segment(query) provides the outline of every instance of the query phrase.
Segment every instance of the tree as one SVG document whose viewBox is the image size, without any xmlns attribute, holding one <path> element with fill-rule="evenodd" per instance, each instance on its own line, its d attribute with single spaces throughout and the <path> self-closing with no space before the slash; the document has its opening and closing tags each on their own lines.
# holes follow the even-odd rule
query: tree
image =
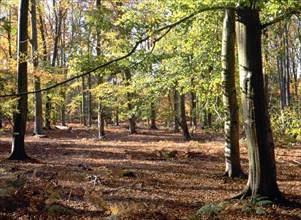
<svg viewBox="0 0 301 220">
<path fill-rule="evenodd" d="M 151 114 L 150 115 L 151 122 L 150 127 L 150 129 L 158 129 L 156 125 L 156 112 L 155 103 L 153 102 L 151 102 L 150 107 Z"/>
<path fill-rule="evenodd" d="M 250 6 L 244 5 L 237 9 L 237 31 L 238 53 L 239 62 L 240 82 L 244 123 L 245 133 L 246 131 L 249 160 L 249 172 L 247 185 L 238 197 L 257 196 L 265 196 L 275 200 L 279 200 L 283 198 L 276 181 L 276 169 L 273 138 L 269 118 L 266 98 L 266 94 L 264 90 L 262 65 L 261 44 L 261 37 L 262 27 L 259 16 L 259 8 L 255 7 L 257 1 L 253 1 Z"/>
<path fill-rule="evenodd" d="M 235 81 L 235 15 L 234 10 L 225 10 L 225 14 L 223 26 L 222 49 L 222 81 L 223 99 L 225 119 L 224 125 L 225 145 L 225 171 L 224 175 L 232 178 L 235 177 L 241 177 L 243 174 L 240 163 L 239 140 L 239 111 L 237 99 L 237 95 Z"/>
<path fill-rule="evenodd" d="M 98 136 L 99 138 L 103 138 L 105 135 L 105 131 L 104 127 L 105 123 L 104 114 L 104 107 L 103 107 L 101 98 L 99 98 L 98 101 Z M 101 55 L 101 51 L 100 38 L 100 34 L 101 34 L 99 29 L 97 29 L 96 34 L 96 55 L 99 56 Z M 101 2 L 100 0 L 96 0 L 96 9 L 100 10 L 101 8 Z M 100 86 L 103 82 L 103 77 L 102 75 L 98 75 L 98 83 Z"/>
<path fill-rule="evenodd" d="M 134 111 L 134 107 L 132 101 L 133 103 L 133 95 L 134 95 L 132 91 L 128 91 L 126 95 L 127 97 L 127 103 L 129 118 L 128 117 L 129 125 L 129 133 L 131 134 L 135 134 L 137 133 L 136 128 L 136 123 Z M 131 72 L 127 67 L 124 72 L 125 76 L 126 83 L 125 81 L 126 86 L 129 86 L 131 84 L 132 80 Z"/>
<path fill-rule="evenodd" d="M 190 136 L 188 127 L 187 122 L 186 116 L 185 103 L 185 94 L 181 94 L 180 97 L 180 112 L 181 120 L 180 124 L 182 129 L 182 132 L 184 140 L 191 140 L 191 136 Z"/>
<path fill-rule="evenodd" d="M 33 67 L 34 74 L 36 74 L 36 71 L 38 67 L 38 48 L 37 37 L 36 10 L 36 0 L 31 0 L 31 11 L 30 9 L 31 15 L 31 47 L 32 51 Z M 40 92 L 36 93 L 35 94 L 35 115 L 34 113 L 35 118 L 34 125 L 34 129 L 33 134 L 38 135 L 42 134 L 43 121 L 42 114 L 42 97 Z M 41 89 L 41 86 L 40 77 L 36 75 L 34 75 L 34 88 L 36 91 Z"/>
<path fill-rule="evenodd" d="M 174 87 L 173 96 L 174 103 L 173 108 L 174 120 L 174 124 L 173 131 L 176 133 L 180 131 L 179 128 L 179 119 L 178 115 L 179 109 L 179 93 L 177 89 L 177 86 L 176 86 Z M 177 85 L 177 83 L 175 84 Z"/>
<path fill-rule="evenodd" d="M 27 71 L 28 35 L 28 14 L 29 0 L 21 0 L 19 8 L 18 31 L 18 44 L 17 53 L 18 57 L 17 68 L 17 88 L 18 98 L 16 112 L 14 119 L 13 132 L 12 150 L 10 155 L 8 159 L 13 160 L 23 160 L 28 158 L 28 157 L 25 151 L 25 145 L 24 141 L 25 137 L 27 116 L 27 106 L 28 108 L 27 94 L 23 95 L 21 94 L 27 92 Z"/>
</svg>

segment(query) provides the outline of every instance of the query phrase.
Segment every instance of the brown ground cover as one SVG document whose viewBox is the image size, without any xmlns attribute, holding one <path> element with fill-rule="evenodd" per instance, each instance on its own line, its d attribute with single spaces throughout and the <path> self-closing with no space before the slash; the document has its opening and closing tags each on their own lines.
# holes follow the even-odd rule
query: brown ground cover
<svg viewBox="0 0 301 220">
<path fill-rule="evenodd" d="M 279 187 L 287 198 L 296 202 L 295 206 L 280 206 L 276 205 L 262 206 L 251 201 L 221 201 L 238 193 L 246 183 L 246 179 L 229 179 L 222 176 L 224 167 L 223 148 L 223 135 L 207 132 L 198 132 L 192 141 L 183 142 L 181 134 L 175 134 L 167 130 L 150 130 L 140 127 L 137 135 L 129 135 L 124 127 L 108 126 L 106 139 L 96 140 L 96 128 L 83 128 L 76 125 L 71 125 L 74 129 L 65 131 L 57 130 L 46 131 L 47 138 L 26 137 L 26 150 L 29 156 L 34 159 L 25 162 L 4 160 L 9 156 L 11 136 L 7 130 L 2 130 L 0 137 L 0 219 L 105 219 L 109 220 L 126 219 L 254 219 L 301 219 L 301 209 L 298 205 L 301 201 L 301 148 L 300 143 L 289 147 L 277 146 L 276 153 Z M 243 168 L 246 173 L 248 164 L 245 143 L 241 141 L 241 150 Z M 202 216 L 194 216 L 201 206 L 216 203 L 203 209 Z"/>
</svg>

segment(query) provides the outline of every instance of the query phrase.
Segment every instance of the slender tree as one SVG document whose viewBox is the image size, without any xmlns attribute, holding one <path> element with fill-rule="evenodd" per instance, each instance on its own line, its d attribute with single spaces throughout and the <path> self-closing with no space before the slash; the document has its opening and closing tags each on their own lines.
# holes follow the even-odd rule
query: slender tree
<svg viewBox="0 0 301 220">
<path fill-rule="evenodd" d="M 231 177 L 239 177 L 243 174 L 240 163 L 239 142 L 239 111 L 238 106 L 236 89 L 235 82 L 235 15 L 234 11 L 229 9 L 225 11 L 225 15 L 223 25 L 222 50 L 222 79 L 223 99 L 225 118 L 224 126 L 225 144 L 225 171 L 224 175 Z"/>
<path fill-rule="evenodd" d="M 150 118 L 151 120 L 150 129 L 158 129 L 156 125 L 156 112 L 155 103 L 153 102 L 151 102 L 150 107 L 151 114 Z"/>
<path fill-rule="evenodd" d="M 34 87 L 36 91 L 41 89 L 41 85 L 40 78 L 37 74 L 36 76 L 36 71 L 38 67 L 38 53 L 37 55 L 38 49 L 37 35 L 36 12 L 36 0 L 31 0 L 31 11 L 30 9 L 31 15 L 31 48 L 33 61 L 34 81 Z M 41 92 L 37 92 L 39 93 L 35 93 L 35 114 L 34 129 L 33 134 L 38 135 L 42 134 L 43 121 L 42 114 L 42 99 Z"/>
<path fill-rule="evenodd" d="M 28 39 L 28 14 L 29 0 L 21 0 L 19 8 L 18 29 L 17 54 L 17 94 L 27 93 L 27 71 Z M 25 138 L 27 115 L 27 110 L 28 104 L 27 95 L 19 95 L 16 108 L 16 113 L 14 118 L 13 129 L 13 133 L 12 150 L 10 155 L 8 159 L 13 160 L 24 160 L 28 157 L 25 151 Z"/>
<path fill-rule="evenodd" d="M 102 99 L 101 96 L 98 100 L 98 136 L 99 138 L 103 138 L 105 135 L 105 127 L 104 112 L 104 108 L 102 104 Z M 98 30 L 97 28 L 96 35 L 96 55 L 99 56 L 101 55 L 100 32 L 99 28 Z M 99 11 L 101 8 L 101 0 L 96 0 L 96 7 Z M 98 83 L 100 86 L 103 82 L 103 77 L 102 75 L 98 75 Z"/>
<path fill-rule="evenodd" d="M 128 106 L 129 118 L 129 133 L 132 134 L 137 134 L 136 127 L 135 115 L 133 111 L 134 110 L 132 102 L 133 98 L 133 92 L 127 92 L 127 95 L 126 93 L 128 103 L 127 106 Z M 127 67 L 124 72 L 125 72 L 125 75 L 126 85 L 129 86 L 132 80 L 131 73 L 129 69 Z"/>
<path fill-rule="evenodd" d="M 179 108 L 179 92 L 177 90 L 176 85 L 175 88 L 173 92 L 174 92 L 173 95 L 174 104 L 173 108 L 174 120 L 174 129 L 173 129 L 175 133 L 176 133 L 180 131 L 179 128 L 178 110 Z"/>
</svg>

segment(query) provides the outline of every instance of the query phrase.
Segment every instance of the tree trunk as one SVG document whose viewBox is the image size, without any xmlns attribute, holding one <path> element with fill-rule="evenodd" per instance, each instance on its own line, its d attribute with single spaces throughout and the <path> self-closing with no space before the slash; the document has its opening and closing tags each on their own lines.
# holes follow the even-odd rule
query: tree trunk
<svg viewBox="0 0 301 220">
<path fill-rule="evenodd" d="M 103 138 L 105 135 L 105 126 L 104 113 L 104 109 L 102 105 L 102 100 L 103 99 L 99 98 L 98 103 L 98 136 L 99 138 Z M 103 77 L 101 76 L 99 76 L 99 80 L 98 84 L 101 85 L 103 82 Z"/>
<path fill-rule="evenodd" d="M 132 101 L 133 97 L 133 93 L 131 92 L 127 92 L 128 107 L 129 117 L 129 133 L 131 134 L 135 134 L 137 133 L 136 128 L 135 115 L 133 111 L 134 110 L 133 108 Z M 126 85 L 129 86 L 131 82 L 131 73 L 129 69 L 126 69 L 125 72 Z"/>
<path fill-rule="evenodd" d="M 40 23 L 39 28 L 41 35 L 42 40 L 43 52 L 43 60 L 46 61 L 47 61 L 48 58 L 47 45 L 44 27 L 44 22 L 42 17 L 42 13 L 40 7 L 40 6 L 38 7 L 39 13 L 39 21 Z"/>
<path fill-rule="evenodd" d="M 8 18 L 9 20 L 7 30 L 8 47 L 9 56 L 10 58 L 14 57 L 12 55 L 12 45 L 11 41 L 12 43 L 11 38 L 11 27 L 12 29 L 11 24 L 11 9 L 9 9 L 9 10 L 8 14 L 9 12 Z"/>
<path fill-rule="evenodd" d="M 115 111 L 115 117 L 114 124 L 115 126 L 119 126 L 119 113 L 118 106 Z"/>
<path fill-rule="evenodd" d="M 181 94 L 180 97 L 180 110 L 181 122 L 181 126 L 184 140 L 191 140 L 191 136 L 190 136 L 188 127 L 187 122 L 186 116 L 185 103 L 185 94 Z"/>
<path fill-rule="evenodd" d="M 58 12 L 58 14 L 56 10 L 57 10 L 56 4 L 56 0 L 53 0 L 53 5 L 55 17 L 55 27 L 54 34 L 55 34 L 54 38 L 54 42 L 53 55 L 51 64 L 54 68 L 58 53 L 58 47 L 59 39 L 61 35 L 61 30 L 63 17 L 63 13 L 61 8 L 59 6 Z"/>
<path fill-rule="evenodd" d="M 61 126 L 66 126 L 66 122 L 65 111 L 66 107 L 65 109 L 65 103 L 62 103 L 61 110 Z"/>
<path fill-rule="evenodd" d="M 179 132 L 180 131 L 179 128 L 178 110 L 179 108 L 179 94 L 176 87 L 175 86 L 174 95 L 174 108 L 173 106 L 174 110 L 173 108 L 174 120 L 174 129 L 173 129 L 175 133 Z"/>
<path fill-rule="evenodd" d="M 82 77 L 82 92 L 81 90 L 82 95 L 82 99 L 81 104 L 82 109 L 81 111 L 82 113 L 81 118 L 82 116 L 82 121 L 84 126 L 87 126 L 86 115 L 86 102 L 85 87 L 85 77 Z"/>
<path fill-rule="evenodd" d="M 223 26 L 222 49 L 222 85 L 223 99 L 225 120 L 224 124 L 225 146 L 225 171 L 224 175 L 232 178 L 244 176 L 240 164 L 239 139 L 239 113 L 235 81 L 235 14 L 233 10 L 226 10 L 224 20 Z"/>
<path fill-rule="evenodd" d="M 89 74 L 88 77 L 88 84 L 87 99 L 88 99 L 87 102 L 88 100 L 87 109 L 87 123 L 88 127 L 91 127 L 92 125 L 92 102 L 91 87 L 91 74 Z"/>
<path fill-rule="evenodd" d="M 237 22 L 237 33 L 238 49 L 241 93 L 243 110 L 244 124 L 247 140 L 249 163 L 249 173 L 247 185 L 238 197 L 253 196 L 251 197 L 265 196 L 275 200 L 283 198 L 276 181 L 276 170 L 274 148 L 272 133 L 269 119 L 267 103 L 264 88 L 262 67 L 261 44 L 261 27 L 258 10 L 247 7 L 242 7 L 237 12 L 238 17 Z"/>
<path fill-rule="evenodd" d="M 195 91 L 191 90 L 190 95 L 191 101 L 190 99 L 191 110 L 191 114 L 190 112 L 191 118 L 191 125 L 193 132 L 194 133 L 197 127 L 197 111 L 196 113 L 197 108 L 196 95 Z"/>
<path fill-rule="evenodd" d="M 103 138 L 105 135 L 105 121 L 104 108 L 102 104 L 102 100 L 100 97 L 98 100 L 98 136 L 99 138 Z M 96 39 L 96 55 L 99 56 L 101 55 L 100 46 L 100 32 L 97 28 Z M 96 0 L 96 8 L 100 10 L 101 4 L 101 0 Z M 101 75 L 99 75 L 98 81 L 98 85 L 101 85 L 103 82 L 103 76 Z"/>
<path fill-rule="evenodd" d="M 150 129 L 158 129 L 156 125 L 156 111 L 154 102 L 151 102 L 151 114 L 150 118 L 151 120 Z"/>
<path fill-rule="evenodd" d="M 28 47 L 28 12 L 29 0 L 21 0 L 20 3 L 19 13 L 18 30 L 18 39 L 17 44 L 18 42 L 17 56 L 18 54 L 17 61 L 17 92 L 18 94 L 27 92 L 27 61 L 22 57 L 26 57 L 28 52 L 27 45 Z M 19 95 L 17 103 L 17 109 L 14 120 L 13 133 L 12 150 L 10 155 L 8 159 L 13 160 L 24 160 L 28 157 L 25 151 L 25 144 L 24 142 L 26 129 L 27 115 L 28 99 L 27 101 L 28 95 Z"/>
<path fill-rule="evenodd" d="M 36 0 L 31 0 L 31 11 L 30 9 L 31 15 L 31 35 L 32 33 L 31 41 L 33 65 L 34 77 L 34 88 L 36 91 L 41 89 L 41 85 L 40 78 L 39 76 L 35 75 L 35 73 L 38 67 L 38 47 L 37 38 L 36 11 Z M 41 135 L 42 133 L 43 124 L 42 111 L 42 97 L 40 92 L 36 93 L 35 94 L 35 114 L 34 129 L 33 133 L 36 135 Z"/>
<path fill-rule="evenodd" d="M 290 62 L 289 45 L 288 38 L 289 32 L 288 28 L 289 29 L 287 22 L 285 22 L 284 33 L 284 42 L 285 48 L 284 46 L 285 54 L 285 60 L 286 84 L 286 106 L 290 106 L 290 95 L 291 97 L 290 90 Z"/>
<path fill-rule="evenodd" d="M 48 94 L 46 97 L 45 116 L 45 129 L 50 130 L 51 130 L 51 109 L 52 111 L 51 106 L 51 98 Z"/>
<path fill-rule="evenodd" d="M 3 123 L 2 114 L 1 105 L 0 108 L 0 129 L 4 128 L 3 127 Z"/>
</svg>

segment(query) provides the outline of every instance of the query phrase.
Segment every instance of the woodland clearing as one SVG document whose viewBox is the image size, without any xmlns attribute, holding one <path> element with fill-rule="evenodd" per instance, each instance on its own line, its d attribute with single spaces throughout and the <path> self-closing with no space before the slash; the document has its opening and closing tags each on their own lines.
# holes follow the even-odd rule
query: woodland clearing
<svg viewBox="0 0 301 220">
<path fill-rule="evenodd" d="M 97 128 L 84 128 L 71 123 L 72 130 L 54 130 L 44 131 L 48 138 L 37 138 L 27 134 L 26 139 L 26 152 L 33 160 L 21 161 L 6 161 L 11 149 L 11 135 L 8 128 L 1 131 L 0 142 L 0 219 L 151 219 L 301 219 L 301 206 L 285 206 L 271 205 L 263 206 L 247 201 L 222 201 L 240 192 L 246 183 L 247 179 L 230 179 L 222 176 L 224 169 L 224 140 L 223 135 L 208 131 L 198 131 L 191 141 L 183 141 L 181 133 L 174 133 L 165 129 L 151 130 L 142 125 L 138 126 L 138 134 L 129 135 L 125 126 L 109 126 L 106 131 L 106 137 L 102 140 L 97 139 Z M 301 205 L 301 143 L 291 145 L 278 145 L 275 150 L 276 155 L 278 182 L 280 189 L 288 199 Z M 248 171 L 247 148 L 242 138 L 241 145 L 241 160 L 244 172 Z M 203 205 L 216 203 L 203 209 L 202 216 L 194 216 Z"/>
</svg>

